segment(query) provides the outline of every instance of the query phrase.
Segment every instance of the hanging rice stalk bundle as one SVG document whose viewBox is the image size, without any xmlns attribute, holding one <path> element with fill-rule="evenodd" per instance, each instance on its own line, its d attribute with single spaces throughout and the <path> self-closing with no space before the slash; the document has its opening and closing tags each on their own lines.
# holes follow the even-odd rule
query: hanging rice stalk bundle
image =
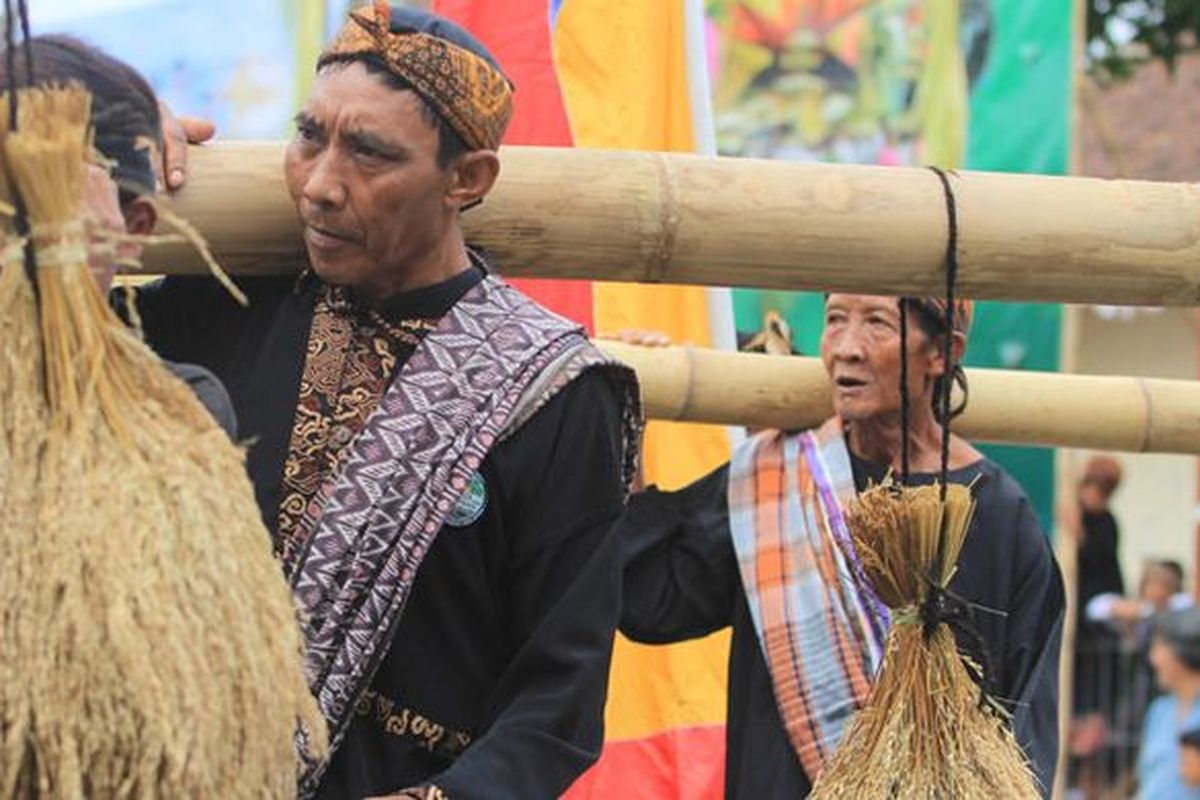
<svg viewBox="0 0 1200 800">
<path fill-rule="evenodd" d="M 811 796 L 816 800 L 945 800 L 949 798 L 1040 798 L 1036 782 L 1008 725 L 1006 712 L 983 694 L 980 684 L 984 677 L 980 664 L 961 655 L 949 621 L 964 621 L 968 608 L 947 591 L 975 509 L 970 487 L 950 484 L 943 502 L 939 484 L 899 490 L 891 483 L 864 491 L 850 517 L 850 526 L 867 578 L 882 601 L 892 610 L 893 620 L 881 669 L 865 707 L 858 713 Z"/>
<path fill-rule="evenodd" d="M 20 91 L 18 127 L 2 140 L 7 180 L 25 201 L 36 258 L 36 284 L 28 278 L 20 242 L 10 221 L 4 224 L 0 290 L 0 582 L 6 597 L 0 616 L 0 798 L 294 798 L 297 770 L 295 731 L 303 725 L 317 757 L 324 745 L 324 724 L 303 677 L 301 643 L 295 611 L 258 513 L 240 452 L 189 391 L 109 309 L 88 270 L 89 229 L 81 201 L 88 142 L 88 94 L 77 87 Z"/>
</svg>

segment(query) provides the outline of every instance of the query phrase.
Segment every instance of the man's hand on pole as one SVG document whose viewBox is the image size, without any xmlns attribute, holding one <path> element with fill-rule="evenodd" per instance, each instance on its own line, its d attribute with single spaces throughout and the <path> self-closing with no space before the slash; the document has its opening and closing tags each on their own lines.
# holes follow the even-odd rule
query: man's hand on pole
<svg viewBox="0 0 1200 800">
<path fill-rule="evenodd" d="M 215 124 L 209 120 L 190 116 L 177 116 L 165 102 L 160 102 L 161 126 L 163 142 L 162 160 L 156 165 L 160 183 L 169 191 L 176 191 L 183 186 L 187 178 L 188 144 L 200 144 L 211 139 L 215 133 Z"/>
</svg>

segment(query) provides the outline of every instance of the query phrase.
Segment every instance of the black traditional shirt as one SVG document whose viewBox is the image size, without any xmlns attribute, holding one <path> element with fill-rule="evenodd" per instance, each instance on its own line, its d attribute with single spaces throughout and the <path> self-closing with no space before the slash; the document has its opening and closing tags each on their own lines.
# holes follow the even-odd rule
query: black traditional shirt
<svg viewBox="0 0 1200 800">
<path fill-rule="evenodd" d="M 187 364 L 163 361 L 164 367 L 187 385 L 230 438 L 237 439 L 237 422 L 232 403 L 227 391 L 217 378 L 208 370 L 193 364 Z"/>
<path fill-rule="evenodd" d="M 1102 594 L 1124 595 L 1125 588 L 1119 561 L 1119 530 L 1115 516 L 1107 510 L 1082 513 L 1083 538 L 1077 549 L 1077 595 L 1073 690 L 1073 713 L 1078 716 L 1099 713 L 1111 713 L 1119 694 L 1129 689 L 1123 685 L 1132 681 L 1118 681 L 1117 676 L 1123 668 L 1119 633 L 1106 624 L 1089 620 L 1086 613 L 1089 601 Z M 1148 672 L 1143 658 L 1138 658 L 1133 668 L 1141 672 Z"/>
<path fill-rule="evenodd" d="M 616 391 L 605 377 L 589 371 L 561 392 L 510 438 L 495 446 L 424 560 L 389 653 L 356 714 L 323 784 L 322 798 L 359 798 L 396 792 L 412 785 L 437 784 L 449 798 L 528 799 L 557 797 L 598 756 L 602 742 L 603 709 L 613 632 L 619 611 L 620 551 L 612 527 L 622 510 L 620 414 Z M 299 429 L 316 419 L 336 450 L 361 424 L 363 410 L 378 402 L 379 380 L 353 380 L 355 390 L 375 400 L 347 402 L 336 392 L 310 393 L 304 414 L 301 385 L 318 374 L 304 367 L 315 345 L 309 334 L 329 288 L 314 279 L 257 279 L 241 281 L 251 306 L 242 310 L 208 278 L 170 278 L 140 290 L 139 309 L 149 342 L 164 356 L 209 367 L 227 385 L 249 446 L 248 465 L 264 520 L 274 532 L 289 493 L 308 490 L 311 480 L 285 481 L 285 464 L 305 462 L 326 472 L 337 458 L 288 458 Z M 391 329 L 356 309 L 340 308 L 363 331 L 344 368 L 381 374 L 401 369 L 428 323 L 442 316 L 483 274 L 477 267 L 441 285 L 400 296 L 378 313 Z"/>
<path fill-rule="evenodd" d="M 728 700 L 726 798 L 733 800 L 806 797 L 812 785 L 800 763 L 778 712 L 772 681 L 746 600 L 729 528 L 727 465 L 678 492 L 665 493 L 652 489 L 633 498 L 619 528 L 627 553 L 621 631 L 632 639 L 647 643 L 668 643 L 699 637 L 732 625 Z M 951 481 L 975 485 L 976 513 L 950 589 L 981 606 L 1004 614 L 981 613 L 978 622 L 990 656 L 993 695 L 1010 701 L 1015 732 L 1045 786 L 1052 785 L 1057 752 L 1057 682 L 1064 595 L 1060 573 L 1033 511 L 1021 488 L 995 463 L 986 460 L 951 474 Z M 882 481 L 887 469 L 851 456 L 855 482 L 860 491 L 869 480 Z M 932 476 L 914 476 L 914 483 L 932 481 Z"/>
</svg>

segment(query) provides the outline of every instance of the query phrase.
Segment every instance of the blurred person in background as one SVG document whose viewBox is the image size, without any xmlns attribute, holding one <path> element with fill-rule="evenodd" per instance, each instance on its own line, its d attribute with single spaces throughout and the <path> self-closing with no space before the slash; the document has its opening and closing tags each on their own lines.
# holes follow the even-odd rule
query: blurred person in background
<svg viewBox="0 0 1200 800">
<path fill-rule="evenodd" d="M 1193 788 L 1200 787 L 1200 728 L 1187 731 L 1180 736 L 1181 759 L 1181 774 L 1186 785 Z"/>
<path fill-rule="evenodd" d="M 1110 508 L 1111 499 L 1121 483 L 1122 471 L 1119 461 L 1107 455 L 1095 455 L 1088 461 L 1078 487 L 1075 507 L 1069 513 L 1067 526 L 1075 541 L 1077 556 L 1076 591 L 1076 633 L 1074 647 L 1074 688 L 1069 746 L 1076 783 L 1087 797 L 1094 797 L 1106 786 L 1112 783 L 1117 766 L 1104 755 L 1111 738 L 1112 710 L 1116 701 L 1116 677 L 1121 668 L 1117 654 L 1120 647 L 1119 637 L 1108 625 L 1089 619 L 1086 610 L 1093 599 L 1100 596 L 1122 598 L 1125 588 L 1119 562 L 1119 528 Z"/>
<path fill-rule="evenodd" d="M 1121 633 L 1130 634 L 1148 645 L 1150 629 L 1149 623 L 1158 615 L 1166 611 L 1187 608 L 1194 604 L 1194 598 L 1184 591 L 1184 570 L 1179 562 L 1167 559 L 1155 559 L 1146 561 L 1136 598 L 1126 598 L 1117 593 L 1102 593 L 1091 598 L 1084 609 L 1087 620 L 1092 623 L 1104 623 Z"/>
<path fill-rule="evenodd" d="M 1078 490 L 1080 517 L 1076 531 L 1078 546 L 1078 588 L 1081 607 L 1097 595 L 1107 593 L 1124 594 L 1124 584 L 1119 561 L 1119 527 L 1110 507 L 1111 501 L 1122 480 L 1122 468 L 1117 460 L 1109 456 L 1097 455 L 1088 460 Z"/>
<path fill-rule="evenodd" d="M 1152 702 L 1146 717 L 1138 766 L 1139 796 L 1145 800 L 1200 800 L 1200 788 L 1188 787 L 1182 772 L 1181 734 L 1200 727 L 1200 608 L 1191 608 L 1166 612 L 1156 622 L 1149 656 L 1158 682 L 1167 693 Z"/>
</svg>

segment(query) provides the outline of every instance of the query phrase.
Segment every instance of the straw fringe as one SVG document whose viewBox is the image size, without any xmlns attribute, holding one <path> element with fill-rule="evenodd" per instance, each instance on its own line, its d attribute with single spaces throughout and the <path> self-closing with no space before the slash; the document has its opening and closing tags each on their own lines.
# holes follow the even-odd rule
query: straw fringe
<svg viewBox="0 0 1200 800">
<path fill-rule="evenodd" d="M 948 485 L 945 507 L 939 500 L 940 485 L 899 490 L 889 484 L 864 491 L 850 515 L 850 523 L 865 572 L 881 599 L 898 614 L 889 635 L 882 668 L 865 707 L 859 712 L 812 794 L 813 800 L 937 800 L 996 797 L 1033 800 L 1040 797 L 1036 781 L 1008 725 L 1004 711 L 990 702 L 980 706 L 979 669 L 961 656 L 951 629 L 940 623 L 927 640 L 917 611 L 930 592 L 926 577 L 940 563 L 935 579 L 944 589 L 951 580 L 975 508 L 969 487 Z M 939 562 L 939 539 L 945 549 Z"/>
<path fill-rule="evenodd" d="M 0 796 L 18 798 L 294 798 L 297 772 L 294 734 L 299 723 L 309 730 L 317 757 L 324 748 L 324 722 L 302 674 L 302 644 L 293 603 L 259 517 L 240 451 L 223 433 L 190 391 L 113 315 L 89 274 L 79 200 L 87 138 L 87 95 L 78 89 L 23 90 L 19 126 L 3 142 L 6 168 L 29 208 L 39 260 L 37 298 L 22 266 L 20 245 L 7 230 L 0 279 L 0 584 L 7 594 L 0 624 Z"/>
</svg>

